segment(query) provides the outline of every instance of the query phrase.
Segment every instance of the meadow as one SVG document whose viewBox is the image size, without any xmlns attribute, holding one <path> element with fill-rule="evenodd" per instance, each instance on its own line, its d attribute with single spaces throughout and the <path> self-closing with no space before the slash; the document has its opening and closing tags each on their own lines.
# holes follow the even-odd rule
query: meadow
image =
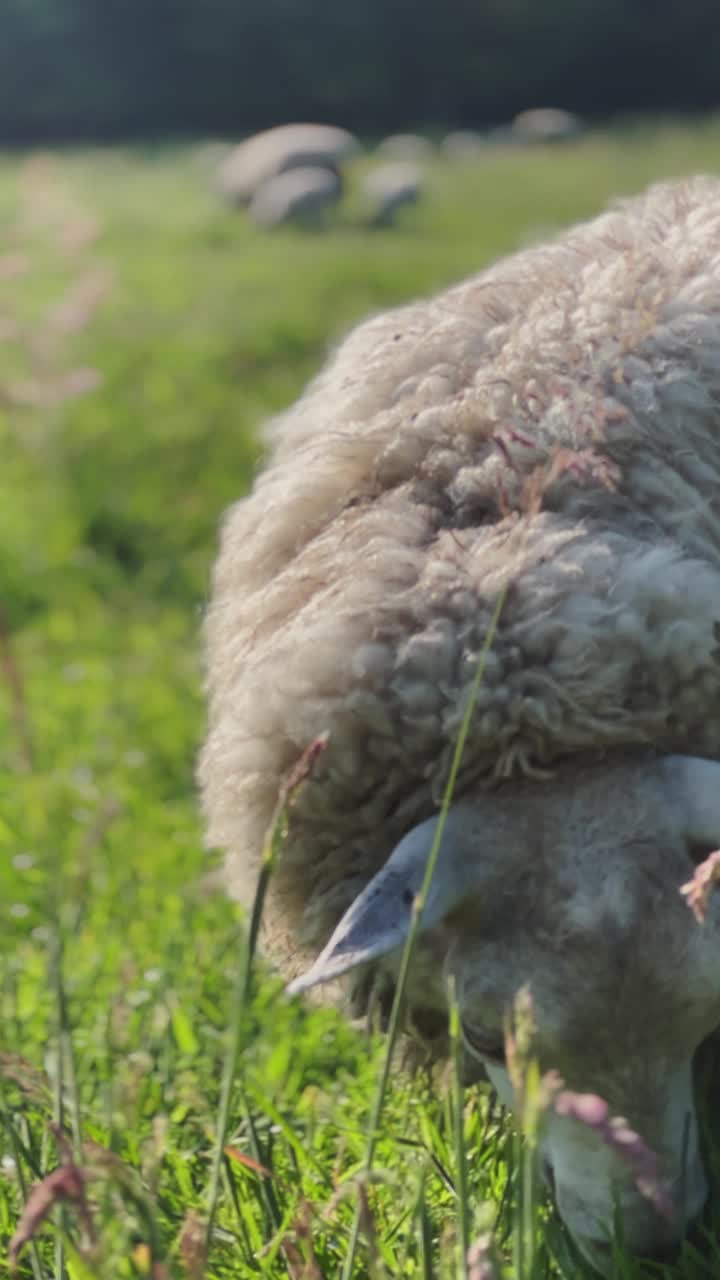
<svg viewBox="0 0 720 1280">
<path fill-rule="evenodd" d="M 495 149 L 473 165 L 436 161 L 426 201 L 390 232 L 363 229 L 352 197 L 328 234 L 260 233 L 218 201 L 211 185 L 213 150 L 206 146 L 79 150 L 0 157 L 0 1274 L 49 1280 L 289 1277 L 294 1280 L 346 1277 L 577 1277 L 585 1273 L 533 1177 L 534 1119 L 528 1107 L 525 1135 L 515 1133 L 483 1084 L 461 1093 L 453 1071 L 421 1070 L 413 1079 L 392 1068 L 369 1167 L 368 1134 L 385 1055 L 383 1040 L 354 1029 L 336 1012 L 285 999 L 279 979 L 257 965 L 244 1001 L 245 928 L 238 912 L 214 886 L 218 856 L 204 849 L 192 770 L 203 731 L 201 628 L 220 513 L 248 488 L 261 455 L 260 424 L 297 394 L 332 342 L 366 312 L 428 292 L 661 176 L 720 170 L 720 120 L 598 132 L 564 149 Z M 711 1206 L 675 1266 L 644 1268 L 616 1249 L 616 1276 L 720 1276 L 720 1208 Z M 236 1064 L 222 1119 L 223 1074 L 236 1049 Z M 709 1159 L 720 1187 L 720 1153 L 711 1145 Z"/>
</svg>

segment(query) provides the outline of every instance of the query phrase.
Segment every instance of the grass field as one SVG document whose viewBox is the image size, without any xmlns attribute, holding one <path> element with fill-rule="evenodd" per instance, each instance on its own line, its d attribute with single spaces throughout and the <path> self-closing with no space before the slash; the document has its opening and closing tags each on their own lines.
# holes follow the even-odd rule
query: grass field
<svg viewBox="0 0 720 1280">
<path fill-rule="evenodd" d="M 424 293 L 659 176 L 720 169 L 720 122 L 593 136 L 567 149 L 493 152 L 475 167 L 436 164 L 427 200 L 394 232 L 365 232 L 349 208 L 331 235 L 260 234 L 214 199 L 205 148 L 87 151 L 0 159 L 0 1230 L 0 1275 L 30 1187 L 60 1164 L 19 1261 L 18 1276 L 61 1280 L 278 1276 L 327 1280 L 349 1273 L 348 1244 L 360 1203 L 356 1275 L 487 1278 L 492 1264 L 481 1247 L 466 1268 L 463 1245 L 493 1230 L 497 1274 L 524 1280 L 583 1272 L 540 1192 L 527 1199 L 528 1155 L 481 1085 L 461 1095 L 448 1078 L 391 1074 L 371 1169 L 367 1171 L 368 1128 L 383 1062 L 383 1044 L 353 1031 L 336 1013 L 285 1000 L 278 980 L 263 976 L 243 1010 L 232 1009 L 244 944 L 236 910 L 211 888 L 193 786 L 193 763 L 203 731 L 199 637 L 219 515 L 248 487 L 259 455 L 255 431 L 263 418 L 295 396 L 334 338 L 370 309 Z M 720 1253 L 711 1212 L 676 1267 L 651 1272 L 695 1279 L 720 1275 Z M 223 1159 L 216 1161 L 221 1080 L 234 1033 L 240 1046 Z M 644 1273 L 618 1249 L 615 1274 L 634 1279 Z M 205 1259 L 205 1226 L 215 1183 L 219 1196 Z"/>
</svg>

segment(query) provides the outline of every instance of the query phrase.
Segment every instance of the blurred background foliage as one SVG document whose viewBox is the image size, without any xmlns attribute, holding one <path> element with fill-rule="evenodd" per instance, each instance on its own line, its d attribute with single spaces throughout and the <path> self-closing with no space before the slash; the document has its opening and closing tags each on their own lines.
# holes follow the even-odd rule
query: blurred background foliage
<svg viewBox="0 0 720 1280">
<path fill-rule="evenodd" d="M 367 133 L 415 125 L 471 125 L 501 121 L 529 105 L 552 102 L 590 116 L 635 112 L 709 109 L 717 103 L 720 54 L 720 5 L 710 0 L 543 0 L 364 0 L 363 5 L 318 0 L 120 0 L 3 0 L 0 16 L 0 141 L 20 144 L 37 139 L 102 138 L 212 132 L 242 132 L 309 115 Z"/>
</svg>

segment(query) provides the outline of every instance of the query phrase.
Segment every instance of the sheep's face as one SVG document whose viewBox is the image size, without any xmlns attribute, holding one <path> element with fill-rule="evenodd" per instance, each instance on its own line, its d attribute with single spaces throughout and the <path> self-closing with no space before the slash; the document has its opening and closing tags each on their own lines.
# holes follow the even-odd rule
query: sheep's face
<svg viewBox="0 0 720 1280">
<path fill-rule="evenodd" d="M 454 971 L 468 1052 L 481 1059 L 502 1100 L 512 1109 L 515 1093 L 504 1061 L 503 1044 L 518 989 L 530 990 L 535 1030 L 530 1047 L 542 1070 L 557 1070 L 566 1089 L 603 1098 L 610 1117 L 623 1117 L 654 1155 L 631 1162 L 611 1144 L 607 1125 L 593 1125 L 548 1107 L 542 1142 L 543 1165 L 561 1216 L 584 1252 L 601 1264 L 619 1214 L 625 1246 L 637 1253 L 654 1254 L 680 1239 L 688 1220 L 702 1207 L 707 1189 L 699 1153 L 692 1085 L 692 1056 L 699 1042 L 720 1020 L 720 990 L 708 989 L 709 964 L 691 944 L 696 926 L 676 889 L 687 877 L 684 852 L 662 844 L 651 849 L 634 846 L 620 848 L 603 884 L 600 875 L 576 890 L 563 909 L 549 910 L 547 900 L 527 901 L 525 922 L 519 914 L 503 932 L 503 907 L 496 903 L 496 916 L 480 910 L 475 933 L 468 915 L 455 921 L 457 931 L 447 952 L 446 969 Z M 661 1214 L 654 1205 L 665 1190 L 672 1202 L 673 1214 Z M 667 890 L 657 876 L 662 862 L 672 869 Z M 643 1175 L 659 1184 L 640 1191 Z"/>
<path fill-rule="evenodd" d="M 619 1216 L 625 1246 L 638 1253 L 658 1253 L 677 1241 L 706 1196 L 692 1092 L 692 1057 L 699 1043 L 720 1021 L 720 974 L 717 961 L 720 907 L 712 902 L 705 925 L 698 926 L 679 890 L 693 873 L 692 846 L 720 844 L 720 765 L 678 757 L 570 772 L 553 783 L 521 783 L 458 805 L 450 811 L 425 906 L 409 1001 L 417 1010 L 445 1003 L 448 977 L 452 973 L 469 1052 L 482 1060 L 502 1099 L 512 1108 L 515 1094 L 503 1059 L 504 1038 L 519 989 L 530 990 L 535 1030 L 532 1048 L 542 1070 L 558 1071 L 567 1091 L 602 1097 L 611 1116 L 622 1117 L 657 1157 L 657 1177 L 673 1201 L 673 1213 L 657 1212 L 638 1174 L 601 1130 L 550 1106 L 543 1138 L 543 1162 L 561 1215 L 582 1250 L 601 1268 Z M 372 960 L 395 971 L 439 823 L 434 819 L 409 832 L 380 871 L 350 907 L 312 971 L 293 985 L 297 991 Z"/>
<path fill-rule="evenodd" d="M 640 1060 L 626 1065 L 627 1087 L 604 1092 L 628 1098 L 624 1115 L 613 1121 L 635 1146 L 645 1142 L 647 1152 L 638 1154 L 638 1173 L 634 1175 L 619 1154 L 586 1123 L 571 1116 L 559 1116 L 551 1108 L 546 1116 L 542 1148 L 543 1170 L 553 1190 L 557 1210 L 582 1253 L 602 1272 L 610 1259 L 613 1234 L 619 1226 L 624 1247 L 634 1253 L 659 1259 L 672 1254 L 680 1243 L 689 1220 L 702 1208 L 707 1194 L 707 1185 L 698 1150 L 697 1128 L 693 1104 L 690 1062 L 652 1063 Z M 506 1070 L 487 1063 L 488 1074 L 500 1097 L 512 1107 L 513 1093 Z M 635 1135 L 639 1127 L 642 1139 L 632 1137 L 633 1124 L 623 1116 L 634 1115 Z M 647 1091 L 642 1091 L 641 1080 L 647 1080 Z M 643 1183 L 643 1165 L 649 1168 Z"/>
</svg>

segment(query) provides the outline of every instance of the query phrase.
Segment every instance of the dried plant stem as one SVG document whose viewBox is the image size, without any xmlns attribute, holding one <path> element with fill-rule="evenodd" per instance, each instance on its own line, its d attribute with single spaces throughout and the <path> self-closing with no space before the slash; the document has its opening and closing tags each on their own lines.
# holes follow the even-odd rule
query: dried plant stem
<svg viewBox="0 0 720 1280">
<path fill-rule="evenodd" d="M 9 693 L 12 717 L 15 727 L 19 745 L 19 753 L 21 765 L 24 771 L 30 773 L 34 767 L 34 751 L 27 702 L 22 674 L 14 653 L 9 623 L 2 608 L 0 606 L 0 670 L 7 686 Z"/>
</svg>

